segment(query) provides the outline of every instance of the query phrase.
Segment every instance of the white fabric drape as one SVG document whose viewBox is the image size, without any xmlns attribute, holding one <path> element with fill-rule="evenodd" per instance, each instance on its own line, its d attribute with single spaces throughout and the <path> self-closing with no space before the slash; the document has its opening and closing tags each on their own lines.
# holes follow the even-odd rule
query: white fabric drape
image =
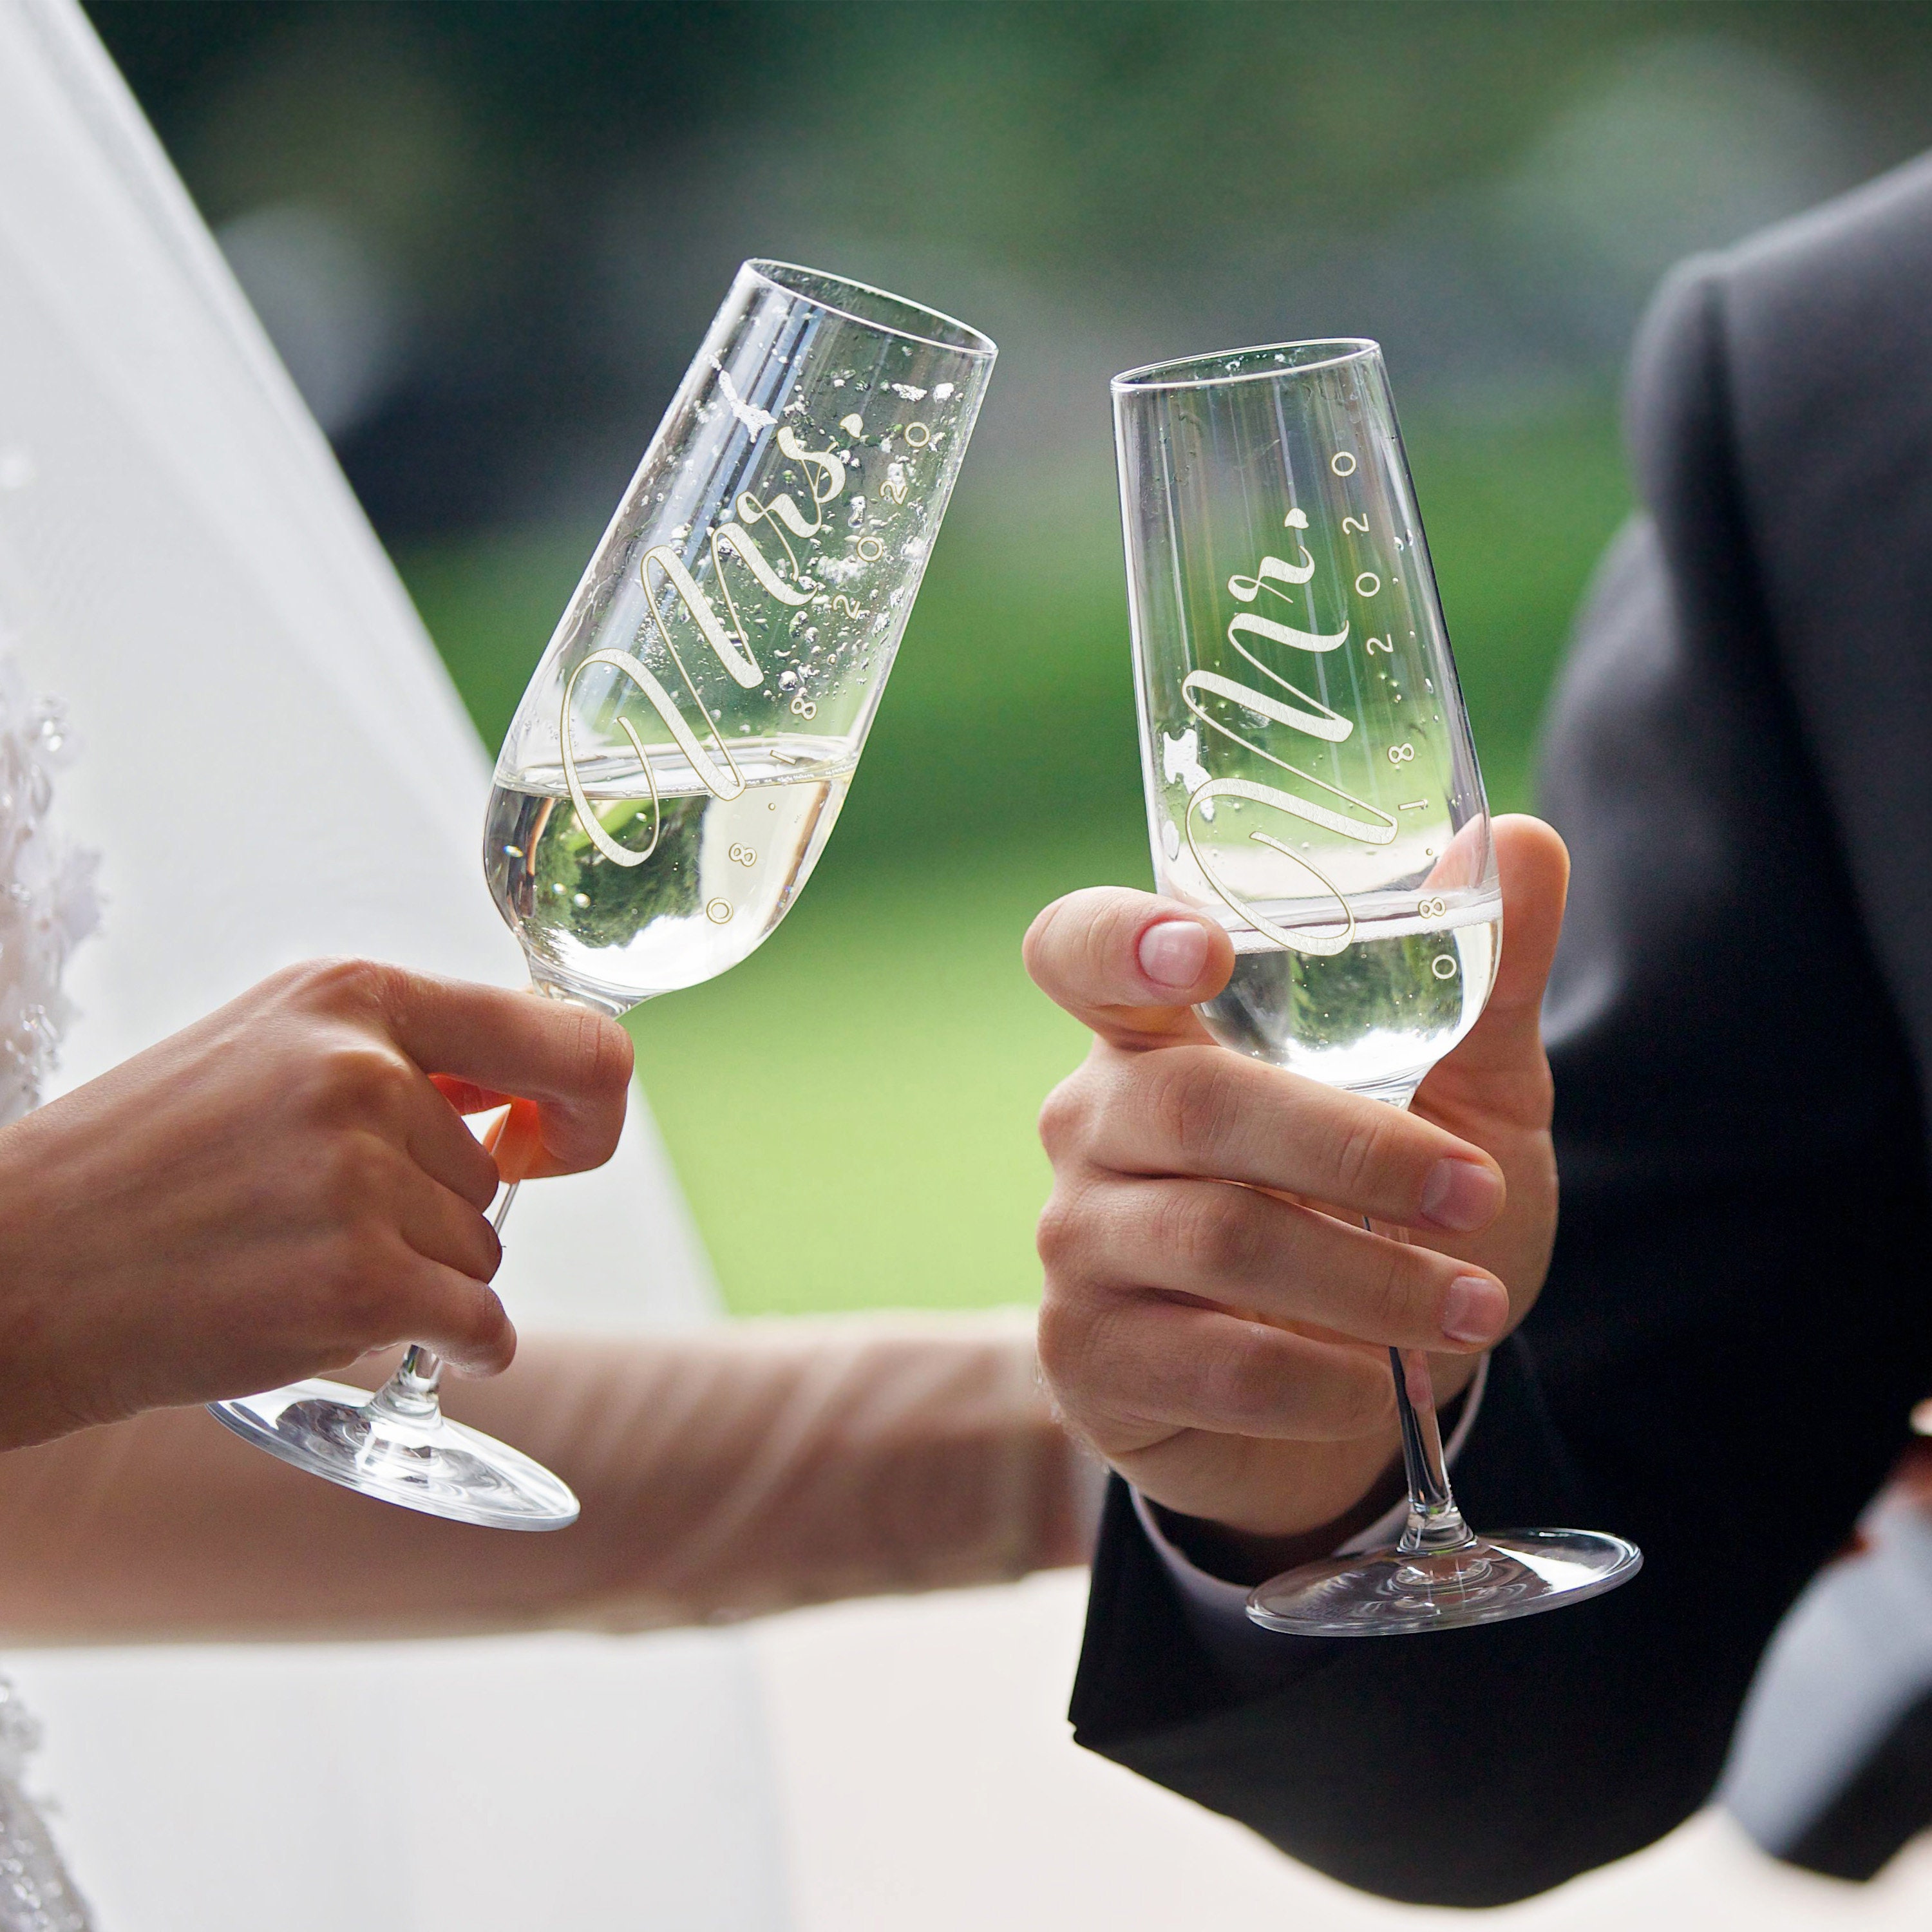
<svg viewBox="0 0 1932 1932">
<path fill-rule="evenodd" d="M 479 875 L 487 763 L 440 662 L 329 454 L 124 86 L 72 0 L 0 0 L 0 616 L 30 683 L 64 698 L 81 752 L 58 786 L 63 827 L 101 854 L 104 924 L 74 964 L 64 1084 L 93 1076 L 295 958 L 357 952 L 509 984 L 522 969 Z M 226 1932 L 272 1923 L 282 1932 L 340 1924 L 346 1901 L 386 1897 L 398 1932 L 531 1922 L 766 1928 L 782 1921 L 757 1690 L 741 1641 L 700 1634 L 609 1646 L 571 1637 L 383 1652 L 154 1653 L 21 1660 L 17 1675 L 50 1733 L 43 1778 L 64 1804 L 62 1833 L 105 1932 Z M 716 1306 L 706 1265 L 645 1108 L 639 1104 L 619 1157 L 599 1174 L 543 1185 L 520 1201 L 500 1288 L 520 1324 L 587 1329 L 705 1319 Z M 416 1708 L 447 1709 L 453 1756 L 446 1781 L 368 1756 L 366 1739 L 417 1670 Z M 496 1908 L 479 1917 L 476 1886 L 448 1882 L 448 1863 L 481 1858 Z"/>
<path fill-rule="evenodd" d="M 440 662 L 328 452 L 147 130 L 76 10 L 62 0 L 6 0 L 0 7 L 0 604 L 29 677 L 64 698 L 82 753 L 61 784 L 61 815 L 75 836 L 102 852 L 104 934 L 77 956 L 68 987 L 84 1013 L 66 1054 L 69 1080 L 89 1078 L 292 958 L 354 951 L 507 983 L 522 964 L 482 886 L 479 854 L 487 764 Z M 601 1325 L 648 1310 L 661 1318 L 694 1319 L 715 1305 L 700 1255 L 642 1107 L 628 1146 L 608 1170 L 534 1191 L 520 1206 L 505 1292 L 522 1312 Z"/>
</svg>

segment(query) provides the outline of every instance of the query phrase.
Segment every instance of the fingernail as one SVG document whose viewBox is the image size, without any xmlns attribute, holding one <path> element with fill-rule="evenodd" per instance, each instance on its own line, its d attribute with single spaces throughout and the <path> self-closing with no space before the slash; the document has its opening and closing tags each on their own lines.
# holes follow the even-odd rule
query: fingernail
<svg viewBox="0 0 1932 1932">
<path fill-rule="evenodd" d="M 1489 1169 L 1474 1162 L 1452 1157 L 1439 1160 L 1425 1180 L 1420 1204 L 1424 1218 L 1438 1226 L 1458 1232 L 1472 1232 L 1486 1226 L 1494 1220 L 1502 1204 L 1503 1190 L 1500 1179 Z"/>
<path fill-rule="evenodd" d="M 1464 1276 L 1454 1279 L 1447 1294 L 1442 1327 L 1446 1338 L 1461 1343 L 1481 1346 L 1492 1342 L 1502 1333 L 1508 1318 L 1508 1297 L 1500 1285 L 1488 1278 Z"/>
<path fill-rule="evenodd" d="M 1178 990 L 1192 986 L 1199 980 L 1207 962 L 1209 936 L 1200 926 L 1186 920 L 1165 920 L 1149 928 L 1140 939 L 1136 955 L 1142 972 L 1156 985 Z"/>
</svg>

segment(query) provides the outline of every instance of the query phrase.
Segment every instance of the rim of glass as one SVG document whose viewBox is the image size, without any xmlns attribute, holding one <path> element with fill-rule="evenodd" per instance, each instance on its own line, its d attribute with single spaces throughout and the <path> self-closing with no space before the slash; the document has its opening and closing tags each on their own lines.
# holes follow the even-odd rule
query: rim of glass
<svg viewBox="0 0 1932 1932">
<path fill-rule="evenodd" d="M 1339 338 L 1269 344 L 1160 362 L 1124 371 L 1112 378 L 1111 387 L 1116 393 L 1222 386 L 1288 375 L 1300 375 L 1380 356 L 1381 344 L 1373 338 Z M 1276 359 L 1251 368 L 1228 368 L 1264 356 Z"/>
<path fill-rule="evenodd" d="M 917 342 L 926 346 L 989 360 L 997 354 L 997 346 L 985 333 L 946 314 L 877 287 L 826 272 L 767 258 L 754 258 L 746 262 L 743 267 L 766 285 L 791 298 L 878 332 Z M 836 299 L 839 291 L 874 298 L 901 313 L 902 320 L 896 322 L 862 313 L 859 305 Z M 938 325 L 940 330 L 956 331 L 959 339 L 951 339 L 932 328 L 912 326 L 916 322 Z M 801 278 L 806 286 L 788 278 Z"/>
</svg>

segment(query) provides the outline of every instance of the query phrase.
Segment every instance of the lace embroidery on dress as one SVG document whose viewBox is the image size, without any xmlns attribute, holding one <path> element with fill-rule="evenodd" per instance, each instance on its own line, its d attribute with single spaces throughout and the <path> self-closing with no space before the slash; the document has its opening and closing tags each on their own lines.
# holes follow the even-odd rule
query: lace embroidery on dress
<svg viewBox="0 0 1932 1932">
<path fill-rule="evenodd" d="M 71 1011 L 60 986 L 68 956 L 98 923 L 95 854 L 68 846 L 49 824 L 54 772 L 71 757 L 74 748 L 58 704 L 32 698 L 0 632 L 0 1126 L 17 1119 L 38 1104 Z M 0 1932 L 92 1932 L 92 1921 L 68 1875 L 44 1816 L 25 1787 L 27 1760 L 40 1742 L 40 1731 L 10 1681 L 0 1676 Z"/>
<path fill-rule="evenodd" d="M 22 1786 L 26 1760 L 40 1742 L 39 1726 L 22 1706 L 12 1683 L 0 1677 L 0 1927 L 5 1932 L 92 1932 L 92 1920 L 72 1884 L 41 1813 Z"/>
<path fill-rule="evenodd" d="M 54 772 L 71 758 L 74 748 L 61 706 L 53 700 L 32 699 L 0 630 L 0 1126 L 20 1118 L 39 1103 L 44 1081 L 57 1063 L 58 1043 L 72 1012 L 60 984 L 70 952 L 96 927 L 100 914 L 94 884 L 98 855 L 70 847 L 59 838 L 49 820 Z"/>
</svg>

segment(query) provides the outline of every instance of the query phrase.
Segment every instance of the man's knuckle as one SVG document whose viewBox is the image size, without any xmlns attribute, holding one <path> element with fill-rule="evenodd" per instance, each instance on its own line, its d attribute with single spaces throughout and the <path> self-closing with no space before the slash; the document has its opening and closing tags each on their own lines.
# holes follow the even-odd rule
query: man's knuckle
<svg viewBox="0 0 1932 1932">
<path fill-rule="evenodd" d="M 1039 1136 L 1050 1160 L 1057 1162 L 1076 1155 L 1090 1140 L 1096 1106 L 1090 1082 L 1078 1072 L 1060 1082 L 1047 1096 L 1039 1115 Z"/>
<path fill-rule="evenodd" d="M 1372 1114 L 1349 1119 L 1332 1141 L 1331 1162 L 1337 1185 L 1345 1200 L 1352 1202 L 1373 1191 L 1377 1179 L 1388 1157 L 1390 1129 L 1388 1122 Z"/>
<path fill-rule="evenodd" d="M 1038 1321 L 1036 1344 L 1041 1370 L 1058 1400 L 1077 1400 L 1088 1379 L 1096 1345 L 1096 1330 L 1090 1307 L 1084 1298 L 1074 1294 L 1049 1292 L 1042 1303 Z"/>
<path fill-rule="evenodd" d="M 1175 1189 L 1174 1224 L 1181 1252 L 1201 1275 L 1213 1281 L 1244 1282 L 1252 1280 L 1261 1268 L 1266 1240 L 1256 1213 L 1258 1202 L 1244 1190 L 1219 1185 L 1195 1184 Z"/>
<path fill-rule="evenodd" d="M 1415 1261 L 1403 1248 L 1393 1243 L 1382 1244 L 1370 1257 L 1360 1294 L 1360 1308 L 1374 1341 L 1394 1343 L 1403 1340 L 1413 1322 L 1422 1285 Z"/>
<path fill-rule="evenodd" d="M 1188 1274 L 1197 1274 L 1212 1269 L 1204 1253 L 1204 1245 L 1213 1238 L 1206 1226 L 1194 1190 L 1182 1186 L 1154 1189 L 1147 1202 L 1144 1238 L 1148 1252 L 1170 1265 L 1177 1264 Z"/>
<path fill-rule="evenodd" d="M 1103 1001 L 1112 996 L 1114 960 L 1120 948 L 1120 931 L 1123 923 L 1118 907 L 1109 896 L 1097 894 L 1080 908 L 1084 916 L 1076 920 L 1077 970 L 1088 988 L 1100 994 Z"/>
<path fill-rule="evenodd" d="M 1274 1333 L 1258 1323 L 1241 1322 L 1230 1324 L 1233 1330 L 1206 1366 L 1206 1385 L 1210 1413 L 1235 1433 L 1252 1432 L 1279 1412 L 1284 1394 L 1284 1375 Z"/>
<path fill-rule="evenodd" d="M 1088 887 L 1065 896 L 1045 909 L 1029 931 L 1023 950 L 1028 968 L 1035 978 L 1076 1005 L 1105 1003 L 1111 998 L 1115 960 L 1120 950 L 1124 917 L 1118 894 L 1112 888 Z"/>
<path fill-rule="evenodd" d="M 1036 1231 L 1036 1248 L 1040 1258 L 1050 1276 L 1064 1273 L 1084 1245 L 1090 1217 L 1087 1205 L 1078 1190 L 1057 1186 L 1041 1212 Z"/>
<path fill-rule="evenodd" d="M 1194 1159 L 1210 1159 L 1225 1144 L 1230 1127 L 1240 1110 L 1242 1096 L 1235 1068 L 1217 1064 L 1213 1054 L 1178 1052 L 1149 1056 L 1155 1064 L 1143 1077 L 1150 1083 L 1149 1109 L 1166 1142 L 1182 1154 Z"/>
<path fill-rule="evenodd" d="M 1384 1420 L 1390 1400 L 1391 1380 L 1378 1363 L 1366 1364 L 1330 1378 L 1328 1392 L 1334 1432 L 1341 1438 L 1354 1438 L 1369 1434 Z"/>
</svg>

